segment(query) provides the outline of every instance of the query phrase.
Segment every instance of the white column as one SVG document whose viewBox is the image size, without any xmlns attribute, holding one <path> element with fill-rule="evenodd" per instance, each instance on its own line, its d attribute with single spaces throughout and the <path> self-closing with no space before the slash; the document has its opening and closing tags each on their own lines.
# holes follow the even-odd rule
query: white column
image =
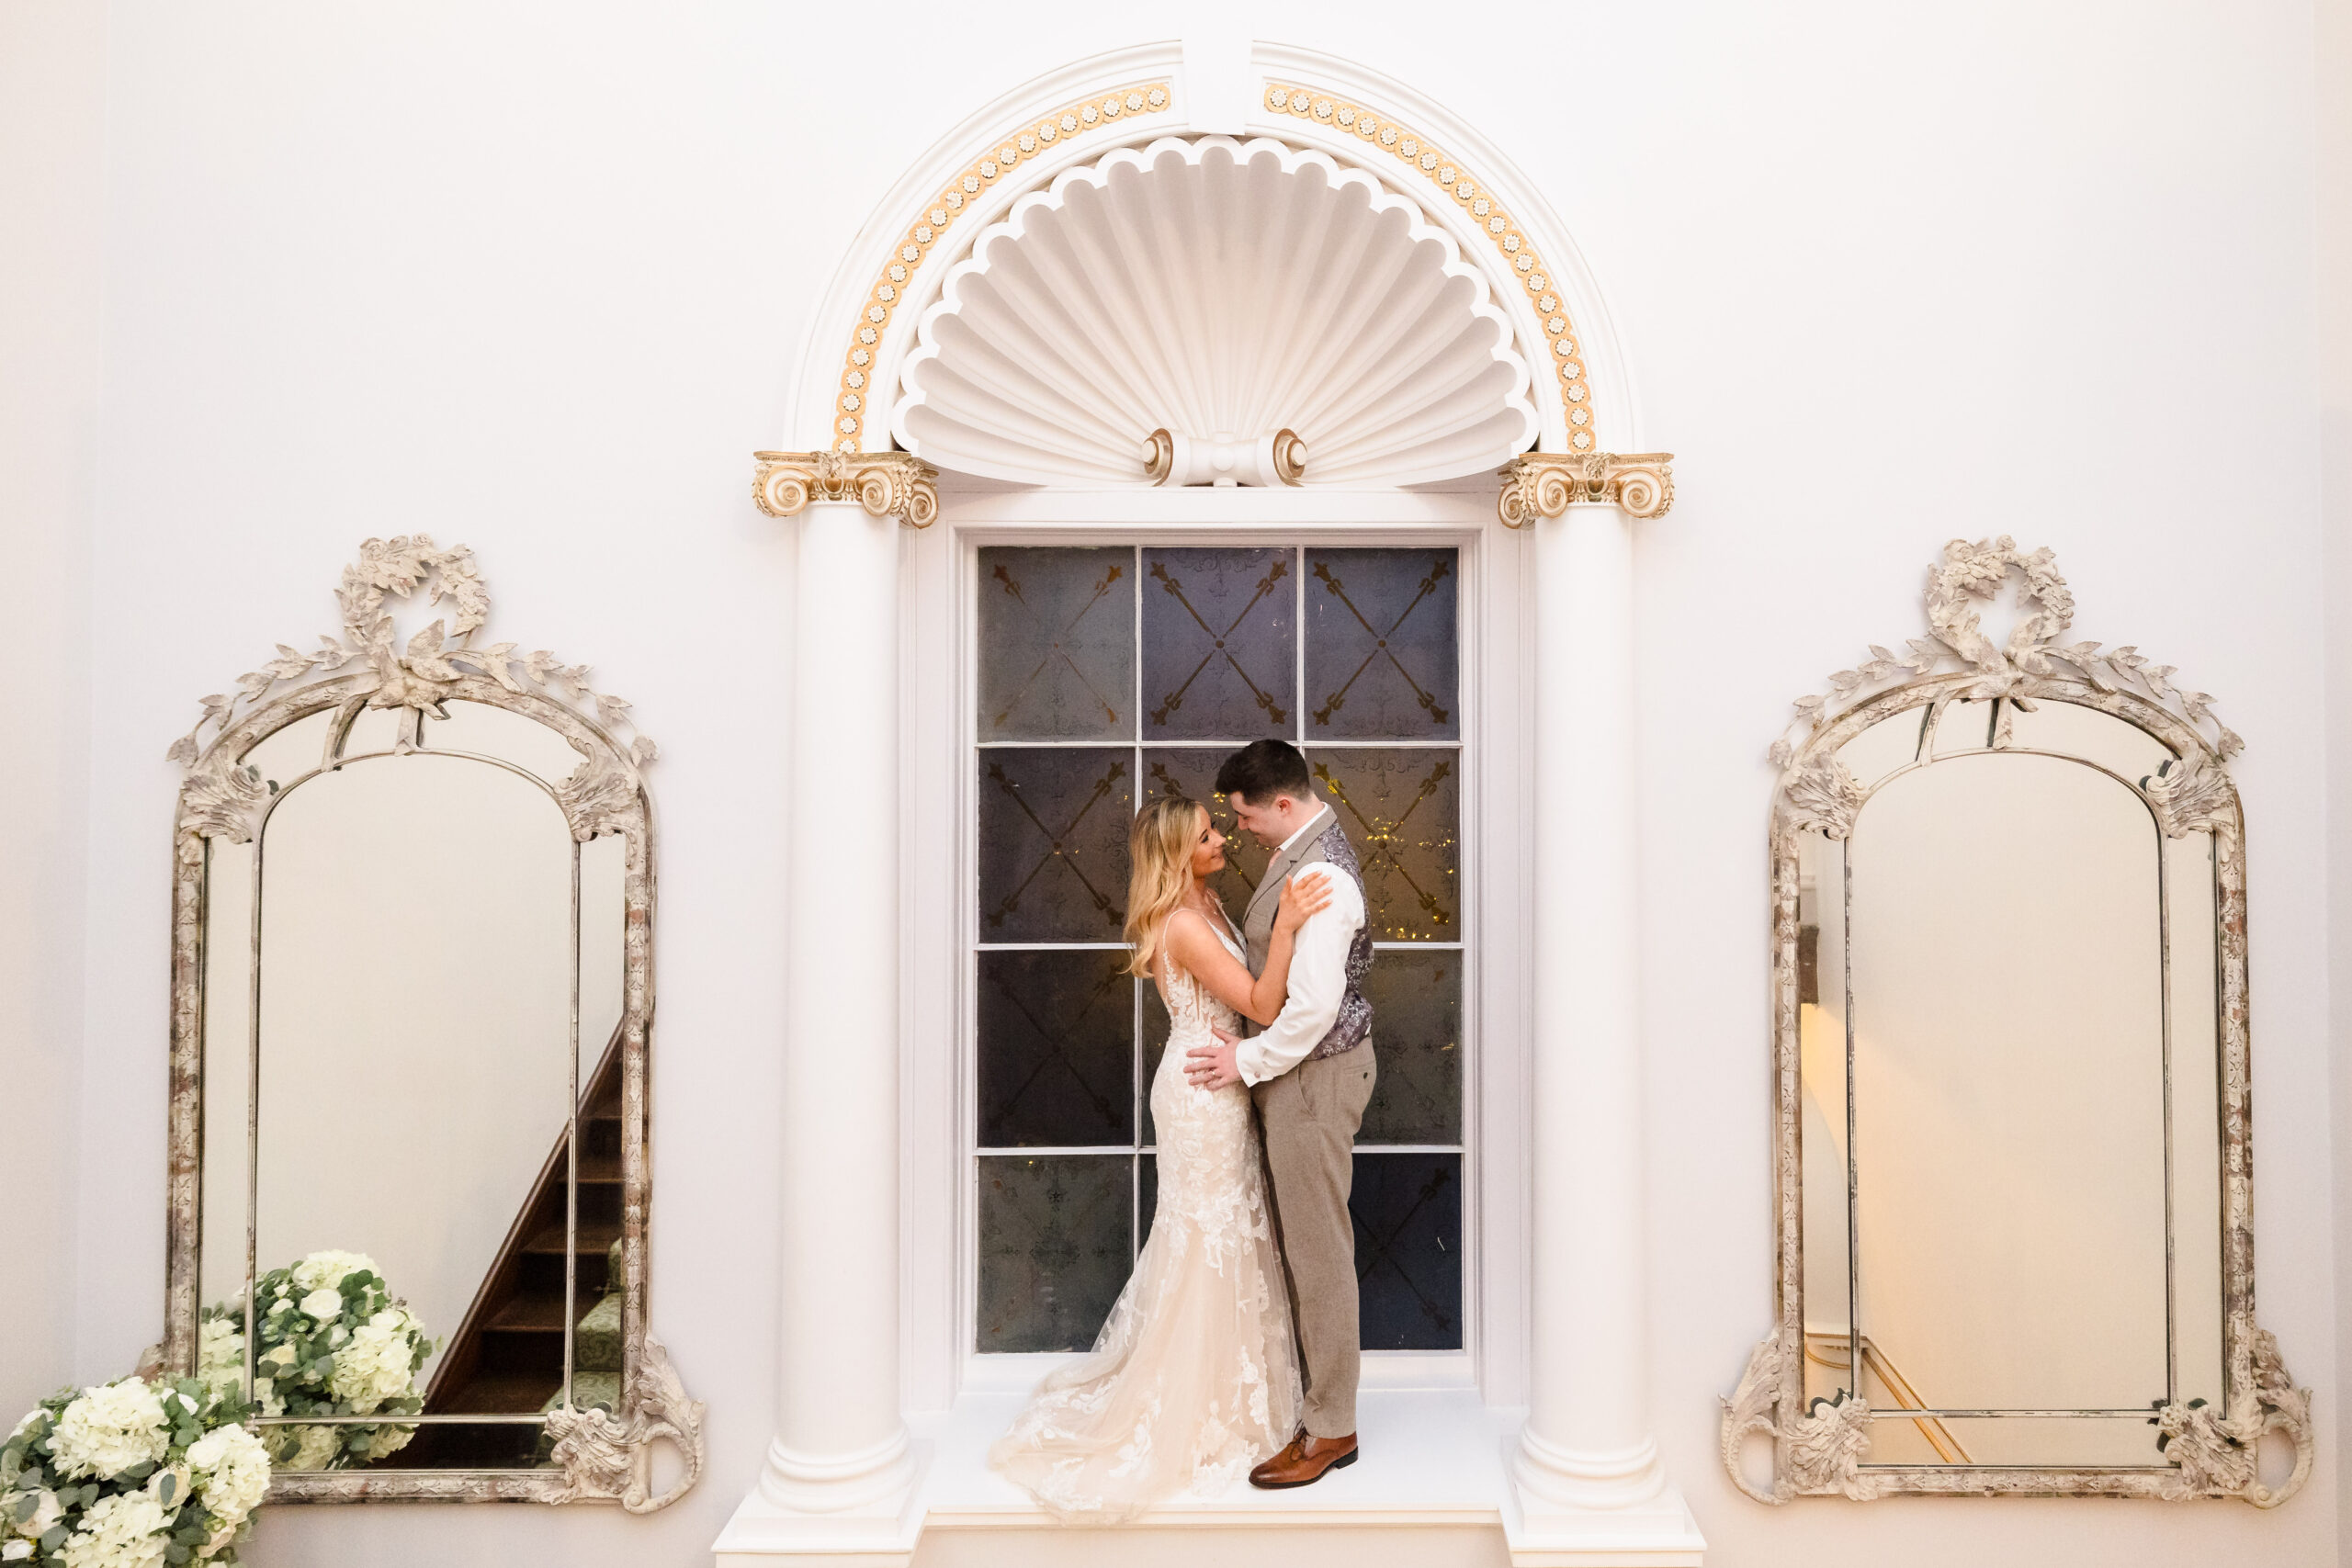
<svg viewBox="0 0 2352 1568">
<path fill-rule="evenodd" d="M 1644 457 L 1523 458 L 1504 494 L 1504 520 L 1533 529 L 1534 700 L 1532 1113 L 1532 1368 L 1529 1415 L 1511 1461 L 1521 1518 L 1511 1545 L 1521 1562 L 1550 1561 L 1542 1545 L 1592 1547 L 1606 1540 L 1610 1562 L 1695 1562 L 1703 1543 L 1663 1471 L 1646 1410 L 1642 1059 L 1638 1018 L 1637 768 L 1634 671 L 1632 544 L 1635 515 L 1655 516 L 1670 502 L 1663 454 Z"/>
<path fill-rule="evenodd" d="M 788 793 L 788 907 L 784 1099 L 778 1130 L 783 1220 L 777 1423 L 755 1495 L 738 1513 L 717 1547 L 722 1563 L 816 1550 L 898 1562 L 912 1544 L 903 1515 L 917 1467 L 899 1404 L 899 563 L 902 521 L 926 525 L 936 512 L 930 470 L 901 455 L 762 454 L 759 503 L 799 530 Z"/>
</svg>

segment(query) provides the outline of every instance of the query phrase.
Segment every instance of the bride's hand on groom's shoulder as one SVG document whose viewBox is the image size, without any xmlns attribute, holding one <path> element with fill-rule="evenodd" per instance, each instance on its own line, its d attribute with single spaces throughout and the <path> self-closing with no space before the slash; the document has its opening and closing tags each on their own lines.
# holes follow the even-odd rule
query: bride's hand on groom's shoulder
<svg viewBox="0 0 2352 1568">
<path fill-rule="evenodd" d="M 1274 928 L 1281 931 L 1295 932 L 1313 915 L 1329 907 L 1332 898 L 1332 878 L 1327 867 L 1317 865 L 1305 868 L 1285 880 L 1281 892 Z"/>
</svg>

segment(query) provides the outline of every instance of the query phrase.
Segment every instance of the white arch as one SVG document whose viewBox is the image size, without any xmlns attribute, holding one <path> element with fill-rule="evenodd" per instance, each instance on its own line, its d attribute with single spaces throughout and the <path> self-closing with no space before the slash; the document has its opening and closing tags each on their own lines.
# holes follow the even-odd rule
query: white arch
<svg viewBox="0 0 2352 1568">
<path fill-rule="evenodd" d="M 1501 152 L 1449 111 L 1384 74 L 1316 51 L 1260 42 L 1249 51 L 1250 104 L 1238 126 L 1182 46 L 1170 41 L 1113 51 L 1045 74 L 989 103 L 942 138 L 890 188 L 847 251 L 810 322 L 792 386 L 788 445 L 801 448 L 887 449 L 887 411 L 924 310 L 938 299 L 949 273 L 1023 195 L 1047 187 L 1062 171 L 1120 148 L 1173 135 L 1263 135 L 1320 152 L 1416 205 L 1483 275 L 1521 354 L 1535 365 L 1560 365 L 1555 346 L 1566 338 L 1580 376 L 1536 375 L 1532 388 L 1544 451 L 1642 450 L 1635 389 L 1608 306 L 1566 228 L 1543 195 Z M 1469 202 L 1452 196 L 1464 177 L 1477 188 Z M 1408 141 L 1426 144 L 1410 161 L 1398 149 Z M 1379 128 L 1369 137 L 1356 128 L 1371 118 Z"/>
<path fill-rule="evenodd" d="M 1156 425 L 1204 438 L 1227 426 L 1251 439 L 1287 426 L 1305 438 L 1308 480 L 1360 486 L 1408 485 L 1494 469 L 1533 443 L 1540 431 L 1513 326 L 1451 237 L 1364 172 L 1271 138 L 1162 137 L 1065 170 L 982 232 L 921 317 L 916 344 L 903 360 L 889 426 L 900 446 L 943 468 L 1041 485 L 1148 483 L 1143 455 Z M 1202 200 L 1222 209 L 1204 221 Z"/>
</svg>

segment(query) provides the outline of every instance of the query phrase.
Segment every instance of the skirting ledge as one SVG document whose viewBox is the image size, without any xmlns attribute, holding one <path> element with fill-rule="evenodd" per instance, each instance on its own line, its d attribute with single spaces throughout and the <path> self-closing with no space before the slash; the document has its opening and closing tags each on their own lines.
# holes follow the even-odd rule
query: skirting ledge
<svg viewBox="0 0 2352 1568">
<path fill-rule="evenodd" d="M 1240 1485 L 1221 1496 L 1181 1499 L 1128 1525 L 1103 1530 L 1061 1527 L 985 1464 L 986 1449 L 1021 1407 L 1021 1394 L 967 1392 L 945 1417 L 917 1425 L 925 1463 L 912 1491 L 868 1517 L 785 1514 L 756 1494 L 742 1505 L 714 1548 L 718 1568 L 1185 1568 L 1211 1559 L 1224 1568 L 1693 1568 L 1703 1562 L 1704 1543 L 1688 1509 L 1670 1489 L 1643 1506 L 1523 1518 L 1508 1464 L 1516 1429 L 1465 1388 L 1366 1392 L 1360 1406 L 1364 1459 L 1307 1489 L 1269 1494 Z"/>
</svg>

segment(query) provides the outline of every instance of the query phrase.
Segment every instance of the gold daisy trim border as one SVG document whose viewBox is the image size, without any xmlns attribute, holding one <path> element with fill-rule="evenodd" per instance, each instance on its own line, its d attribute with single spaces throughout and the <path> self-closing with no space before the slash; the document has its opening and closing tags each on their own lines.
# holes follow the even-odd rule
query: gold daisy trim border
<svg viewBox="0 0 2352 1568">
<path fill-rule="evenodd" d="M 1266 107 L 1351 131 L 1363 143 L 1390 152 L 1453 197 L 1483 229 L 1489 241 L 1521 279 L 1543 321 L 1567 416 L 1570 446 L 1579 453 L 1593 449 L 1591 395 L 1575 329 L 1566 313 L 1566 304 L 1534 247 L 1470 172 L 1410 129 L 1343 98 L 1283 82 L 1269 81 L 1264 96 Z"/>
<path fill-rule="evenodd" d="M 861 452 L 870 421 L 871 370 L 879 340 L 906 293 L 909 281 L 974 199 L 1020 164 L 1034 159 L 1063 141 L 1126 119 L 1165 111 L 1172 101 L 1169 80 L 1162 79 L 1111 89 L 1071 103 L 1007 133 L 996 145 L 974 160 L 907 229 L 898 249 L 874 282 L 846 351 L 831 420 L 835 451 L 845 454 Z"/>
</svg>

